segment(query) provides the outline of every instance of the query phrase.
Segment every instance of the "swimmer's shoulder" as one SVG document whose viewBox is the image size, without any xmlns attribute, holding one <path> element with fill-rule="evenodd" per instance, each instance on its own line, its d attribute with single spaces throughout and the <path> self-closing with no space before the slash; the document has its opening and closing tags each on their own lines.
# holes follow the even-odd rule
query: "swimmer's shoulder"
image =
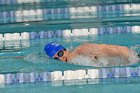
<svg viewBox="0 0 140 93">
<path fill-rule="evenodd" d="M 91 45 L 93 44 L 89 43 L 85 43 L 83 44 L 82 44 L 77 47 L 76 46 L 76 50 L 82 49 Z"/>
<path fill-rule="evenodd" d="M 91 46 L 94 46 L 98 44 L 90 43 L 85 43 L 81 45 L 80 44 L 79 48 Z"/>
<path fill-rule="evenodd" d="M 78 54 L 82 51 L 80 50 L 83 50 L 83 48 L 85 48 L 88 44 L 89 43 L 84 43 L 84 44 L 77 46 L 72 52 L 72 53 L 77 54 Z"/>
<path fill-rule="evenodd" d="M 95 46 L 96 44 L 89 43 L 85 43 L 81 45 L 79 45 L 79 46 L 75 48 L 73 52 L 80 53 L 82 51 L 89 49 L 91 47 Z"/>
</svg>

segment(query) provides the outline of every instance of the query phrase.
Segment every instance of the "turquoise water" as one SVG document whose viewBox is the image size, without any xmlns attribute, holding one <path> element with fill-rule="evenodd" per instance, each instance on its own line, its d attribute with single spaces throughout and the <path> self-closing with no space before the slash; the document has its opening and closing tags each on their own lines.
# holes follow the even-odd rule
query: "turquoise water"
<svg viewBox="0 0 140 93">
<path fill-rule="evenodd" d="M 133 34 L 129 33 L 131 34 L 124 34 L 104 35 L 88 37 L 83 37 L 63 38 L 55 38 L 34 40 L 26 41 L 20 41 L 19 45 L 16 41 L 12 42 L 4 42 L 4 46 L 2 48 L 1 46 L 0 55 L 0 73 L 19 72 L 43 71 L 65 70 L 70 69 L 76 69 L 85 68 L 83 69 L 96 68 L 94 67 L 81 66 L 77 65 L 71 64 L 61 62 L 56 60 L 50 59 L 46 56 L 43 50 L 45 44 L 52 41 L 59 43 L 65 46 L 69 50 L 73 49 L 79 45 L 87 42 L 94 43 L 102 43 L 120 45 L 127 46 L 130 48 L 140 45 L 140 34 Z M 140 84 L 140 80 L 139 76 L 134 78 L 120 78 L 114 79 L 116 78 L 104 79 L 89 80 L 77 81 L 71 81 L 67 82 L 63 81 L 47 82 L 32 83 L 16 84 L 12 84 L 8 85 L 2 84 L 0 86 L 0 93 L 43 93 L 41 92 L 50 93 L 101 93 L 114 93 L 118 92 L 119 93 L 125 93 L 123 92 L 130 93 L 139 93 L 140 89 L 139 90 Z M 139 66 L 140 64 L 138 63 L 134 66 Z M 19 56 L 23 58 L 17 58 L 15 57 L 20 57 Z M 8 43 L 8 46 L 6 46 L 7 44 Z"/>
<path fill-rule="evenodd" d="M 1 46 L 2 44 L 4 45 L 0 47 L 0 73 L 7 73 L 12 72 L 10 73 L 19 72 L 25 72 L 38 71 L 36 72 L 43 71 L 50 71 L 59 70 L 63 71 L 64 70 L 68 70 L 72 69 L 72 70 L 84 68 L 84 69 L 95 68 L 97 67 L 75 65 L 73 64 L 65 63 L 57 60 L 51 59 L 49 59 L 47 55 L 44 52 L 44 45 L 49 42 L 56 42 L 61 44 L 69 50 L 71 50 L 78 46 L 79 45 L 87 42 L 94 43 L 100 43 L 111 44 L 127 46 L 130 48 L 137 47 L 139 44 L 140 46 L 140 34 L 134 34 L 128 33 L 130 34 L 123 34 L 105 35 L 94 36 L 80 37 L 62 38 L 55 38 L 39 39 L 27 41 L 21 41 L 5 42 L 1 42 Z M 133 65 L 131 66 L 137 66 L 140 64 L 138 63 Z M 137 48 L 139 52 L 140 48 Z"/>
<path fill-rule="evenodd" d="M 10 0 L 8 1 L 0 0 L 5 3 L 9 3 L 5 5 L 6 4 L 1 5 L 0 12 L 1 12 L 0 17 L 1 15 L 0 22 L 1 26 L 0 27 L 0 33 L 28 32 L 36 31 L 35 32 L 50 30 L 78 29 L 89 28 L 93 28 L 93 27 L 97 28 L 101 26 L 106 27 L 134 26 L 140 25 L 139 18 L 140 13 L 138 7 L 136 10 L 132 5 L 139 4 L 138 0 L 133 1 L 133 0 L 103 0 L 61 0 L 32 0 L 36 2 L 34 3 L 11 4 L 9 2 L 14 1 L 16 2 L 17 0 Z M 35 72 L 46 71 L 62 70 L 78 69 L 85 68 L 83 69 L 96 68 L 98 67 L 83 66 L 65 63 L 56 60 L 50 59 L 46 56 L 43 50 L 45 44 L 52 41 L 59 43 L 63 45 L 70 50 L 74 49 L 76 47 L 81 44 L 88 42 L 93 43 L 100 43 L 120 45 L 127 46 L 130 48 L 136 47 L 138 52 L 140 53 L 140 49 L 138 45 L 140 45 L 140 34 L 118 34 L 114 35 L 106 35 L 86 37 L 64 38 L 52 38 L 31 40 L 27 41 L 28 40 L 20 41 L 0 42 L 0 73 L 30 72 L 35 71 Z M 45 93 L 95 93 L 117 93 L 115 92 L 122 93 L 126 92 L 129 93 L 139 93 L 140 89 L 140 78 L 136 77 L 137 78 L 123 78 L 113 79 L 115 78 L 107 79 L 91 80 L 87 80 L 83 82 L 74 81 L 65 83 L 64 81 L 54 82 L 47 82 L 31 83 L 7 85 L 0 85 L 0 93 Z M 82 14 L 77 12 L 75 13 L 70 13 L 65 11 L 61 14 L 54 13 L 46 14 L 45 12 L 40 16 L 43 21 L 35 22 L 27 22 L 29 21 L 38 21 L 36 18 L 37 16 L 33 14 L 33 16 L 25 16 L 22 14 L 18 17 L 15 12 L 18 11 L 31 10 L 35 11 L 37 10 L 56 9 L 56 12 L 58 12 L 57 8 L 84 7 L 88 6 L 89 8 L 94 5 L 98 6 L 96 7 L 102 9 L 97 11 Z M 130 66 L 140 66 L 140 63 L 138 63 Z M 76 15 L 77 18 L 71 18 L 72 14 Z M 23 23 L 16 22 L 19 18 Z M 128 9 L 122 8 L 127 5 Z M 25 23 L 24 19 L 29 20 Z M 110 7 L 109 11 L 106 7 Z M 28 0 L 21 0 L 27 2 Z M 3 16 L 4 12 L 7 13 Z M 16 24 L 10 24 L 14 22 Z M 26 24 L 30 24 L 27 27 Z M 32 12 L 28 12 L 29 14 Z M 42 2 L 37 1 L 43 1 Z"/>
</svg>

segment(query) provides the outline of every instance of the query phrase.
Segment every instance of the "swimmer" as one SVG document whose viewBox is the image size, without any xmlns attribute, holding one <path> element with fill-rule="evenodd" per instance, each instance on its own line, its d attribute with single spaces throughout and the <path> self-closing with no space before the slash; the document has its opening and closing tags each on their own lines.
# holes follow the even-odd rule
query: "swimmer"
<svg viewBox="0 0 140 93">
<path fill-rule="evenodd" d="M 129 47 L 121 46 L 114 45 L 104 44 L 98 44 L 86 43 L 79 46 L 72 51 L 69 51 L 61 45 L 53 42 L 46 44 L 44 50 L 49 57 L 51 58 L 60 60 L 64 62 L 68 62 L 72 60 L 74 58 L 78 57 L 79 55 L 86 56 L 92 59 L 93 60 L 97 60 L 102 57 L 119 57 L 123 58 L 127 61 L 129 61 L 130 56 L 131 57 L 130 53 L 131 55 L 133 51 L 128 48 Z M 140 56 L 139 54 L 138 56 Z"/>
</svg>

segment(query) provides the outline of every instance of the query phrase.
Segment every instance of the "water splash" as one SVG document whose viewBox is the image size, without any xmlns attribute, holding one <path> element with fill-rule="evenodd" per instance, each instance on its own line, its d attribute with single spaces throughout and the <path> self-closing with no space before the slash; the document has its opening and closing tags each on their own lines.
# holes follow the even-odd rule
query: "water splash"
<svg viewBox="0 0 140 93">
<path fill-rule="evenodd" d="M 140 45 L 136 45 L 131 47 L 130 46 L 130 51 L 131 51 L 129 59 L 131 63 L 132 62 L 133 63 L 140 62 L 140 58 L 138 56 L 140 52 Z"/>
<path fill-rule="evenodd" d="M 127 60 L 121 57 L 103 57 L 99 58 L 96 60 L 91 59 L 90 57 L 84 56 L 81 55 L 71 60 L 70 63 L 78 65 L 86 66 L 90 66 L 103 67 L 118 66 L 127 66 L 135 64 L 140 61 L 140 59 L 138 57 L 136 52 L 131 50 L 131 54 L 130 55 L 129 60 Z"/>
<path fill-rule="evenodd" d="M 25 57 L 24 58 L 25 61 L 31 62 L 36 64 L 37 63 L 46 63 L 50 61 L 48 61 L 49 59 L 47 55 L 46 57 L 46 54 L 39 52 L 34 52 L 30 54 Z"/>
<path fill-rule="evenodd" d="M 132 46 L 131 45 L 130 50 L 135 52 L 137 53 L 140 53 L 140 45 L 134 45 L 136 46 Z"/>
<path fill-rule="evenodd" d="M 129 60 L 125 60 L 124 58 L 118 57 L 102 57 L 97 59 L 99 60 L 94 60 L 89 57 L 80 55 L 80 56 L 77 57 L 71 60 L 69 63 L 78 65 L 87 66 L 91 66 L 102 67 L 117 66 L 126 66 L 134 64 L 140 61 L 140 60 L 137 55 L 139 54 L 137 53 L 139 48 L 140 48 L 140 46 L 136 45 L 137 46 L 134 46 L 130 48 L 131 52 L 130 55 Z M 29 61 L 27 62 L 31 62 L 36 64 L 37 63 L 48 63 L 49 65 L 50 61 L 49 61 L 50 59 L 46 54 L 41 52 L 34 52 L 30 54 L 25 57 L 24 60 Z M 71 50 L 74 48 L 70 48 L 67 50 Z"/>
</svg>

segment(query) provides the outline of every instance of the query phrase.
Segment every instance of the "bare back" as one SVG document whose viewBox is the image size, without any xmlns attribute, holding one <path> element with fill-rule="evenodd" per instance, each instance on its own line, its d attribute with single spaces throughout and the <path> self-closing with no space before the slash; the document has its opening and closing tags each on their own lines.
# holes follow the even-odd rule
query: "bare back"
<svg viewBox="0 0 140 93">
<path fill-rule="evenodd" d="M 127 47 L 123 46 L 110 45 L 104 44 L 95 44 L 87 43 L 85 44 L 84 44 L 76 48 L 73 52 L 77 55 L 81 55 L 90 57 L 94 59 L 95 59 L 99 57 L 112 57 L 116 56 L 119 57 L 128 58 L 129 56 L 130 51 Z"/>
</svg>

